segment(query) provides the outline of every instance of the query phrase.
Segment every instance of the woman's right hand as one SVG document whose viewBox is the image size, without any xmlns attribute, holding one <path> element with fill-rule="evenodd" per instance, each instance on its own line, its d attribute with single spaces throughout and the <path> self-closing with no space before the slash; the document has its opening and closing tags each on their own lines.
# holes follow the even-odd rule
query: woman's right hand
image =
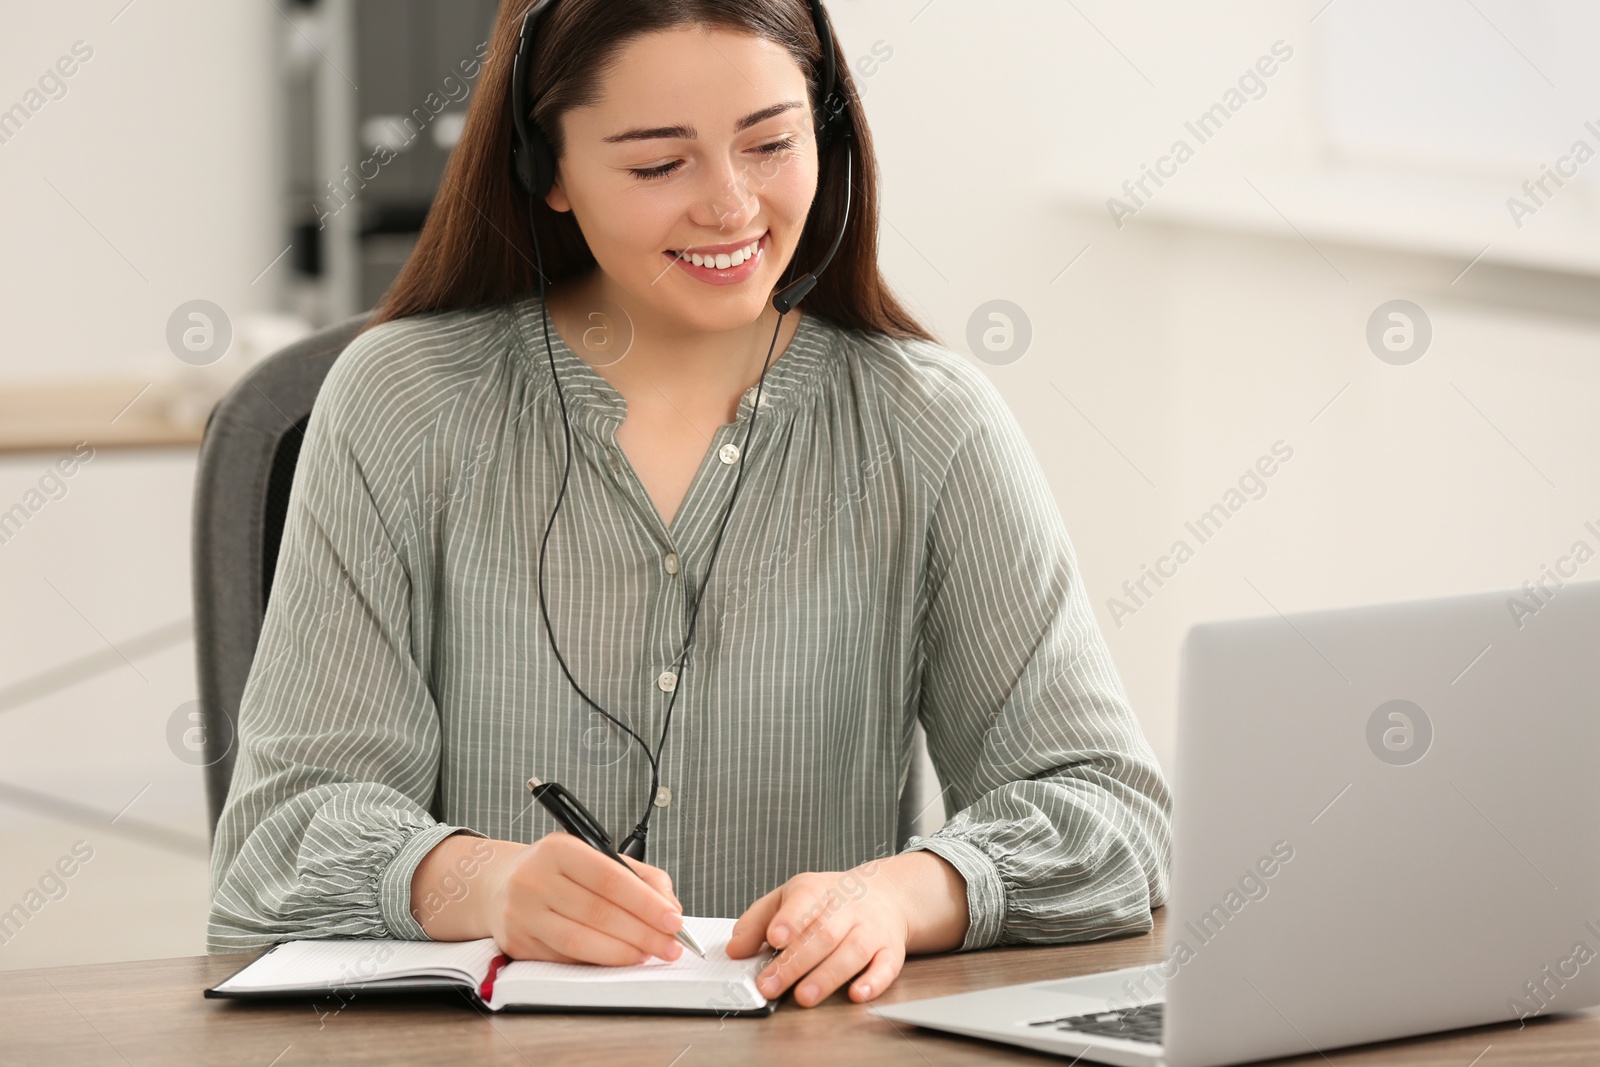
<svg viewBox="0 0 1600 1067">
<path fill-rule="evenodd" d="M 675 961 L 684 950 L 673 934 L 682 926 L 682 906 L 673 892 L 671 880 L 664 870 L 623 857 L 639 876 L 624 870 L 621 864 L 566 832 L 552 832 L 490 867 L 488 892 L 481 897 L 481 919 L 503 953 L 513 958 L 621 966 L 646 962 L 652 957 Z"/>
</svg>

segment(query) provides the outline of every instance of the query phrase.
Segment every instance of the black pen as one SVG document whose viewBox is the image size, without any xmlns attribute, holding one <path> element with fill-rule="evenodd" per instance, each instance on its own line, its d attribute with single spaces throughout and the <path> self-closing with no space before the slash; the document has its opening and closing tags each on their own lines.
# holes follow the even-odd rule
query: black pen
<svg viewBox="0 0 1600 1067">
<path fill-rule="evenodd" d="M 594 817 L 573 794 L 558 783 L 544 782 L 537 778 L 529 778 L 527 785 L 534 798 L 560 823 L 564 830 L 617 861 L 643 881 L 642 876 L 617 853 L 609 836 Z M 705 952 L 688 931 L 686 926 L 682 926 L 673 936 L 686 947 L 702 958 L 706 958 Z"/>
</svg>

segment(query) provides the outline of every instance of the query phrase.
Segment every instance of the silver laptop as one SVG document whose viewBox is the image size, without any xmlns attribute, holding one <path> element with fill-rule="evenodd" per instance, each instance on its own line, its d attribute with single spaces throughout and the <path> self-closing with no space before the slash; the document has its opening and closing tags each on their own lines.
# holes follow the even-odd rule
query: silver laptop
<svg viewBox="0 0 1600 1067">
<path fill-rule="evenodd" d="M 1563 586 L 1201 624 L 1188 632 L 1181 653 L 1172 886 L 1161 962 L 1149 966 L 873 1007 L 884 1018 L 1108 1064 L 1205 1067 L 1570 1011 L 1600 1004 L 1600 581 Z"/>
</svg>

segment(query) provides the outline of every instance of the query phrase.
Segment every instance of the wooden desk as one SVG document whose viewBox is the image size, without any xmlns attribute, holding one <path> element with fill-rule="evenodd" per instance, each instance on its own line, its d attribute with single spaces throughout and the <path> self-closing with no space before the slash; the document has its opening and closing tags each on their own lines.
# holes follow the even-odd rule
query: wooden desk
<svg viewBox="0 0 1600 1067">
<path fill-rule="evenodd" d="M 0 454 L 33 452 L 70 453 L 79 442 L 87 442 L 95 448 L 180 446 L 192 449 L 199 446 L 208 414 L 231 382 L 213 373 L 190 367 L 188 375 L 173 375 L 162 381 L 129 377 L 80 382 L 17 384 L 0 382 Z"/>
<path fill-rule="evenodd" d="M 486 1014 L 464 999 L 445 994 L 357 994 L 335 1015 L 324 1000 L 321 1018 L 311 1000 L 249 1003 L 203 998 L 200 992 L 247 963 L 254 953 L 0 972 L 0 1064 L 146 1065 L 237 1064 L 272 1067 L 312 1064 L 459 1064 L 540 1067 L 611 1063 L 642 1067 L 689 1067 L 711 1063 L 777 1065 L 909 1064 L 927 1067 L 964 1064 L 1068 1062 L 1024 1050 L 893 1024 L 836 995 L 819 1008 L 800 1009 L 787 997 L 773 1016 L 753 1019 L 675 1016 Z M 1600 1063 L 1599 1010 L 1533 1021 L 1524 1029 L 1506 1024 L 1381 1044 L 1276 1062 L 1501 1067 L 1505 1065 L 1576 1065 Z M 1158 912 L 1156 934 L 1069 946 L 1010 948 L 912 959 L 883 1000 L 903 1000 L 1146 963 L 1159 959 L 1164 913 Z"/>
</svg>

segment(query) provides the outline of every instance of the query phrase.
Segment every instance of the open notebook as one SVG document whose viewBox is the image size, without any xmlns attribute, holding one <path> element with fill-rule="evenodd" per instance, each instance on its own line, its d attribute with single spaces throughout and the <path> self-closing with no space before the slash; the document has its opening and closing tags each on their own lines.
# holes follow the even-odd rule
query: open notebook
<svg viewBox="0 0 1600 1067">
<path fill-rule="evenodd" d="M 726 953 L 735 919 L 685 917 L 684 924 L 706 950 L 705 961 L 686 950 L 676 962 L 654 959 L 642 965 L 616 967 L 506 959 L 492 938 L 455 942 L 378 939 L 308 939 L 281 943 L 214 987 L 203 991 L 206 997 L 252 998 L 329 995 L 345 1002 L 366 992 L 460 988 L 490 1010 L 597 1010 L 767 1016 L 777 1007 L 756 989 L 755 978 L 773 954 L 769 947 L 747 959 L 731 959 Z"/>
</svg>

